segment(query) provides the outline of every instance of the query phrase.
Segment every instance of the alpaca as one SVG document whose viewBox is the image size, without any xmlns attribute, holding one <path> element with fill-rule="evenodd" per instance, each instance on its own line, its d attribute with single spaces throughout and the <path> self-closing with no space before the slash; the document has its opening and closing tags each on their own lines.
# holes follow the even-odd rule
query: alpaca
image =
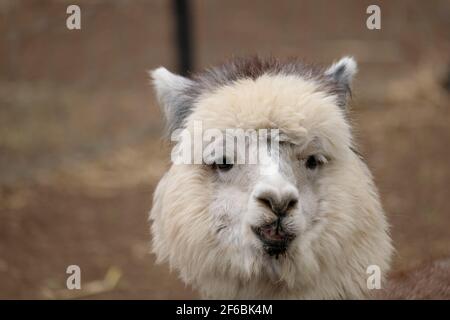
<svg viewBox="0 0 450 320">
<path fill-rule="evenodd" d="M 200 163 L 172 164 L 157 186 L 150 215 L 153 251 L 159 262 L 168 262 L 172 270 L 176 269 L 183 281 L 199 291 L 203 298 L 252 299 L 321 299 L 366 298 L 372 295 L 367 283 L 367 268 L 373 264 L 381 270 L 381 283 L 389 270 L 392 248 L 388 225 L 370 172 L 355 147 L 347 114 L 352 79 L 358 69 L 354 58 L 345 57 L 325 69 L 296 60 L 282 61 L 256 57 L 234 60 L 189 78 L 176 75 L 161 67 L 151 72 L 157 96 L 167 122 L 168 135 L 179 145 L 187 142 L 179 136 L 187 132 L 193 134 L 195 123 L 201 122 L 202 128 L 223 131 L 230 128 L 260 131 L 264 129 L 278 130 L 278 152 L 260 151 L 265 160 L 254 164 L 236 164 L 229 148 Z"/>
</svg>

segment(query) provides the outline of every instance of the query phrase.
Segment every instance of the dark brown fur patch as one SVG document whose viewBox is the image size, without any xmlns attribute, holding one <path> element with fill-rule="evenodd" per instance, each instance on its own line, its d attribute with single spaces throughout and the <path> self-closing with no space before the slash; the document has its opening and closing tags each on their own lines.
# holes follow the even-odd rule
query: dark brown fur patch
<svg viewBox="0 0 450 320">
<path fill-rule="evenodd" d="M 273 57 L 265 58 L 258 56 L 250 56 L 252 57 L 235 58 L 218 66 L 210 68 L 205 71 L 193 75 L 192 79 L 195 81 L 196 85 L 190 88 L 189 96 L 196 97 L 202 93 L 207 92 L 232 83 L 241 79 L 250 79 L 254 80 L 265 74 L 275 75 L 279 74 L 286 75 L 295 75 L 301 77 L 306 80 L 314 81 L 318 84 L 320 89 L 332 95 L 341 96 L 350 95 L 350 88 L 347 86 L 343 86 L 329 77 L 325 75 L 325 68 L 313 64 L 307 63 L 297 58 L 292 58 L 284 60 L 280 60 Z"/>
<path fill-rule="evenodd" d="M 258 56 L 252 56 L 243 58 L 235 58 L 221 65 L 209 69 L 204 72 L 194 75 L 193 79 L 200 85 L 200 89 L 212 89 L 216 87 L 223 86 L 241 79 L 250 79 L 254 80 L 265 74 L 273 74 L 296 75 L 308 79 L 322 80 L 325 79 L 324 73 L 324 69 L 314 65 L 305 63 L 298 59 L 292 58 L 285 61 L 280 60 L 273 57 L 266 58 L 262 58 Z"/>
<path fill-rule="evenodd" d="M 399 272 L 390 276 L 384 289 L 378 292 L 377 298 L 384 299 L 443 299 L 447 300 L 450 299 L 450 258 L 443 258 L 438 260 L 426 263 L 420 266 L 407 271 Z"/>
</svg>

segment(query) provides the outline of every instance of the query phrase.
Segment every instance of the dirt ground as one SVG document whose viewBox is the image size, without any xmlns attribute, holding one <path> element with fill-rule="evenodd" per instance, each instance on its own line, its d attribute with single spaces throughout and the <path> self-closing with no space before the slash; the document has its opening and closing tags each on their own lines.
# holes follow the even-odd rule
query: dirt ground
<svg viewBox="0 0 450 320">
<path fill-rule="evenodd" d="M 159 1 L 135 1 L 127 6 L 120 1 L 81 1 L 84 19 L 83 30 L 76 34 L 65 29 L 65 1 L 0 1 L 0 53 L 3 58 L 0 66 L 0 153 L 0 299 L 106 298 L 121 299 L 170 299 L 197 298 L 197 294 L 183 284 L 166 265 L 156 265 L 150 250 L 148 212 L 151 207 L 153 190 L 168 165 L 168 147 L 160 138 L 163 124 L 144 70 L 162 65 L 174 68 L 170 2 Z M 274 1 L 249 1 L 205 2 L 192 1 L 195 19 L 196 69 L 218 62 L 233 54 L 258 53 L 282 56 L 301 55 L 312 61 L 328 63 L 345 54 L 353 54 L 360 62 L 360 70 L 355 87 L 350 114 L 360 148 L 372 171 L 390 222 L 396 251 L 393 268 L 395 272 L 435 258 L 450 256 L 450 148 L 450 97 L 443 84 L 448 76 L 450 44 L 449 5 L 444 1 L 436 1 L 431 5 L 421 1 L 379 2 L 385 13 L 382 31 L 376 34 L 365 30 L 365 1 L 346 1 L 336 8 L 331 2 L 283 1 L 277 6 Z M 67 265 L 78 264 L 82 271 L 82 291 L 65 291 Z M 327 20 L 324 7 L 335 12 L 337 26 Z"/>
</svg>

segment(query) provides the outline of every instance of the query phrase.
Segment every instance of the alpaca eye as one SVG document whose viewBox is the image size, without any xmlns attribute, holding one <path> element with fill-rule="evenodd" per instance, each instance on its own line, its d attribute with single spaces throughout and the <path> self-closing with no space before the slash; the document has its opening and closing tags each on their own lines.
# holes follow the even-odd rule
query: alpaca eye
<svg viewBox="0 0 450 320">
<path fill-rule="evenodd" d="M 323 164 L 323 161 L 319 160 L 317 156 L 313 155 L 312 155 L 308 157 L 305 162 L 305 167 L 310 170 L 314 170 L 315 169 Z"/>
</svg>

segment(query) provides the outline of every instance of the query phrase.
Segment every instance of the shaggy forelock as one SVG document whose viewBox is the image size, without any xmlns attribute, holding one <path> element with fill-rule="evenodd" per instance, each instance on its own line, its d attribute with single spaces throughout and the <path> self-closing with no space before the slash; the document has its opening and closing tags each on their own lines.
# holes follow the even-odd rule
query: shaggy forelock
<svg viewBox="0 0 450 320">
<path fill-rule="evenodd" d="M 193 98 L 197 97 L 203 93 L 209 92 L 223 86 L 229 85 L 242 79 L 248 79 L 255 80 L 265 74 L 272 75 L 293 75 L 304 79 L 313 81 L 319 85 L 320 89 L 332 95 L 338 96 L 342 94 L 350 93 L 350 87 L 347 85 L 344 86 L 334 79 L 326 75 L 324 67 L 309 63 L 297 58 L 292 58 L 284 60 L 277 59 L 273 57 L 265 58 L 258 56 L 242 57 L 232 59 L 222 64 L 193 75 L 194 85 L 188 88 L 186 94 Z"/>
</svg>

